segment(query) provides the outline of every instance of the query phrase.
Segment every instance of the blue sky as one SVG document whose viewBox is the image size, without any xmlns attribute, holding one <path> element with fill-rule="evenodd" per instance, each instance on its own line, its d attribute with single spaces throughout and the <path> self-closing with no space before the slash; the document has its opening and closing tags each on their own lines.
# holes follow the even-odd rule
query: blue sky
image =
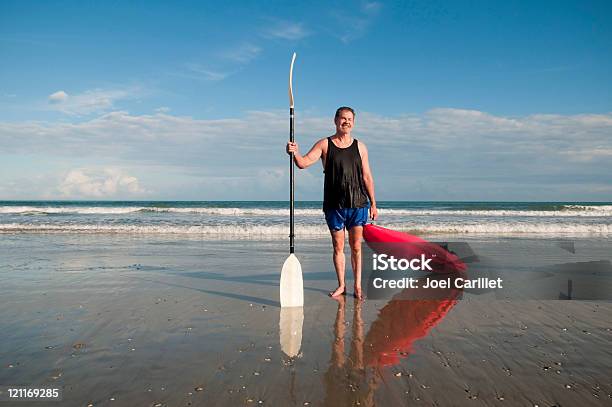
<svg viewBox="0 0 612 407">
<path fill-rule="evenodd" d="M 337 105 L 352 105 L 358 112 L 355 135 L 369 145 L 379 199 L 494 200 L 612 200 L 612 81 L 612 2 L 445 1 L 401 2 L 235 2 L 224 5 L 213 2 L 50 2 L 2 1 L 0 11 L 0 199 L 285 199 L 287 160 L 282 151 L 287 135 L 287 73 L 292 51 L 298 52 L 295 73 L 297 139 L 303 150 L 333 131 L 331 118 Z M 297 197 L 301 199 L 321 199 L 322 173 L 319 166 L 299 173 Z"/>
</svg>

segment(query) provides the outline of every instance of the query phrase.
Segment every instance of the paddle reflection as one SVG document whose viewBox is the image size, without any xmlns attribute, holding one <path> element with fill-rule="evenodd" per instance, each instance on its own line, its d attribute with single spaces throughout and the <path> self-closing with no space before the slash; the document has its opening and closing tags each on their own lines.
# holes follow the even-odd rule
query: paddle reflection
<svg viewBox="0 0 612 407">
<path fill-rule="evenodd" d="M 280 313 L 279 330 L 279 335 L 281 350 L 290 358 L 299 357 L 302 339 L 302 331 L 304 316 L 304 312 L 303 307 L 281 307 Z"/>
</svg>

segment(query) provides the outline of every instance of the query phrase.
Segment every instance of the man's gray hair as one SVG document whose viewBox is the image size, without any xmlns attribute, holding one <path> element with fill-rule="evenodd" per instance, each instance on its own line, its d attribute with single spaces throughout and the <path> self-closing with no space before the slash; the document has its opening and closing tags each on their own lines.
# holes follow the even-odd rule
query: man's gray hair
<svg viewBox="0 0 612 407">
<path fill-rule="evenodd" d="M 346 106 L 342 106 L 337 109 L 335 115 L 334 120 L 338 119 L 338 118 L 343 111 L 350 111 L 353 115 L 353 119 L 355 116 L 355 110 L 350 107 Z"/>
</svg>

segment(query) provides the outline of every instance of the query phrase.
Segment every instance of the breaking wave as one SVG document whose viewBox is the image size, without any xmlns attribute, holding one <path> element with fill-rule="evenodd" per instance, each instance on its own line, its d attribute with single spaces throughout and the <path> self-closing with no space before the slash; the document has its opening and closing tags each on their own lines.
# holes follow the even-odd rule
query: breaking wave
<svg viewBox="0 0 612 407">
<path fill-rule="evenodd" d="M 259 238 L 267 237 L 278 238 L 287 237 L 290 229 L 285 225 L 141 225 L 134 225 L 122 224 L 118 225 L 102 224 L 51 224 L 6 223 L 0 225 L 0 233 L 70 233 L 113 234 L 182 234 L 207 236 L 222 238 L 226 237 Z M 599 235 L 608 236 L 612 234 L 612 225 L 606 224 L 546 223 L 505 222 L 485 223 L 410 223 L 379 224 L 382 226 L 397 230 L 418 234 L 450 234 L 499 235 L 562 235 L 566 236 L 581 235 Z M 329 232 L 324 224 L 318 225 L 299 225 L 296 229 L 296 235 L 304 237 L 314 237 L 327 236 Z"/>
<path fill-rule="evenodd" d="M 29 215 L 77 214 L 90 215 L 117 215 L 145 213 L 168 213 L 234 216 L 238 217 L 247 216 L 289 216 L 289 209 L 273 208 L 206 207 L 155 207 L 133 206 L 119 207 L 93 206 L 0 206 L 0 214 Z M 493 217 L 612 217 L 612 205 L 562 205 L 556 210 L 487 209 L 391 209 L 379 208 L 379 215 L 398 216 L 470 216 Z M 301 208 L 294 211 L 297 216 L 321 216 L 322 210 L 318 208 Z"/>
</svg>

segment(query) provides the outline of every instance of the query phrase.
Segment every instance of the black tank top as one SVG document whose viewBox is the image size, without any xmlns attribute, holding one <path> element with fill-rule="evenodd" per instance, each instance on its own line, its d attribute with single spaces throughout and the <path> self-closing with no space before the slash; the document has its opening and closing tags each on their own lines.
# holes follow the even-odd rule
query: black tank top
<svg viewBox="0 0 612 407">
<path fill-rule="evenodd" d="M 368 203 L 368 199 L 363 179 L 363 170 L 361 157 L 359 152 L 357 139 L 354 139 L 351 145 L 346 148 L 339 148 L 332 142 L 331 137 L 328 137 L 328 146 L 324 172 L 324 194 L 323 209 L 358 208 L 365 207 Z"/>
</svg>

